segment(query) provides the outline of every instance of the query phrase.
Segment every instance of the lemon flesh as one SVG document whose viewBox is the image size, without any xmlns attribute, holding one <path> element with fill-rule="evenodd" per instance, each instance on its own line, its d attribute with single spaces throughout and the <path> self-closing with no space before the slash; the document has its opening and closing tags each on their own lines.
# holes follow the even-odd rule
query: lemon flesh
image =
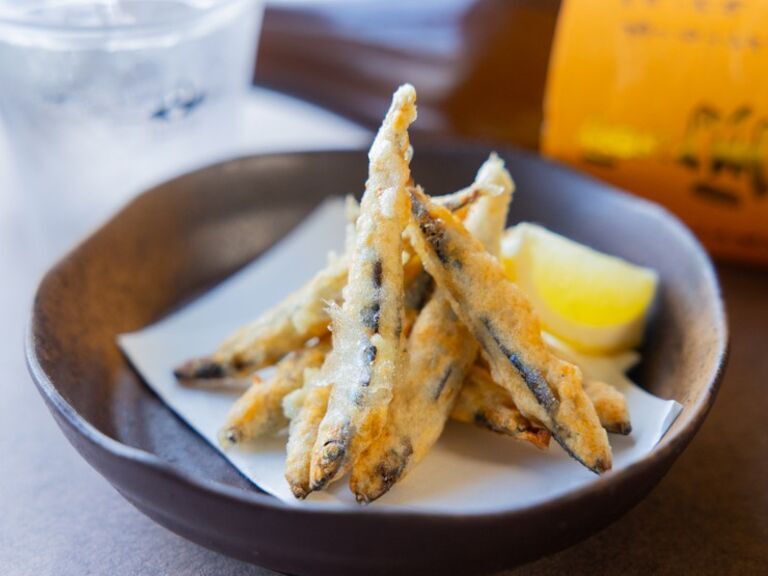
<svg viewBox="0 0 768 576">
<path fill-rule="evenodd" d="M 622 259 L 604 254 L 533 224 L 523 223 L 508 230 L 502 244 L 502 263 L 507 274 L 528 297 L 541 319 L 543 328 L 582 351 L 594 353 L 616 352 L 633 348 L 641 342 L 648 313 L 654 299 L 659 278 L 654 270 L 634 265 Z"/>
</svg>

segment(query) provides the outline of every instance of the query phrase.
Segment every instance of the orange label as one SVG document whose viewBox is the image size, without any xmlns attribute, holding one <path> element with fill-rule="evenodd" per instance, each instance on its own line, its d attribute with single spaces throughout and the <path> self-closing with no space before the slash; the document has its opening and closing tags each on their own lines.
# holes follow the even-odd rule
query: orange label
<svg viewBox="0 0 768 576">
<path fill-rule="evenodd" d="M 543 153 L 667 206 L 685 220 L 715 254 L 768 263 L 768 3 L 752 0 L 565 0 L 562 7 L 550 63 L 542 138 Z"/>
</svg>

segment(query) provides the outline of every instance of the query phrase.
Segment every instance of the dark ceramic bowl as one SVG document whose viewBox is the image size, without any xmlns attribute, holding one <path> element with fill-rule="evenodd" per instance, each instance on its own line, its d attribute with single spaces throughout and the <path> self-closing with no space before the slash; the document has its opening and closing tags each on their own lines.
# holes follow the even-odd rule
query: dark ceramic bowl
<svg viewBox="0 0 768 576">
<path fill-rule="evenodd" d="M 114 336 L 147 326 L 249 262 L 293 227 L 325 196 L 359 192 L 366 177 L 366 154 L 358 151 L 257 156 L 216 165 L 168 182 L 140 196 L 48 272 L 37 291 L 26 348 L 30 370 L 55 419 L 75 448 L 135 506 L 165 527 L 205 546 L 272 569 L 298 574 L 475 573 L 510 567 L 572 544 L 610 523 L 643 498 L 666 472 L 697 431 L 714 400 L 726 352 L 727 329 L 717 279 L 707 255 L 688 230 L 665 210 L 545 161 L 512 150 L 503 155 L 518 184 L 511 219 L 537 221 L 576 240 L 658 270 L 661 280 L 660 297 L 640 367 L 633 377 L 653 394 L 681 402 L 684 410 L 660 444 L 642 460 L 561 497 L 523 509 L 499 509 L 493 513 L 455 514 L 389 511 L 375 507 L 310 509 L 290 506 L 252 487 L 215 451 L 167 409 L 145 385 L 118 350 Z M 432 193 L 445 193 L 468 183 L 489 151 L 475 148 L 418 150 L 413 169 L 416 178 Z"/>
</svg>

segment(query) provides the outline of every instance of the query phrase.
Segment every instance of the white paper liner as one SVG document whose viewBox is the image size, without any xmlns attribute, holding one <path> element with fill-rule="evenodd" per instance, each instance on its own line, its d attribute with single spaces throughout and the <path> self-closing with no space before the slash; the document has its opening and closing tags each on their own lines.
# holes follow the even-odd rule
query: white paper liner
<svg viewBox="0 0 768 576">
<path fill-rule="evenodd" d="M 326 264 L 329 251 L 342 249 L 345 230 L 344 200 L 336 198 L 327 200 L 285 238 L 251 264 L 187 306 L 159 322 L 138 332 L 118 336 L 119 345 L 153 390 L 179 416 L 218 450 L 217 433 L 237 395 L 179 386 L 172 373 L 173 368 L 189 358 L 209 354 L 228 334 L 275 304 L 296 289 Z M 373 506 L 452 512 L 482 511 L 523 507 L 559 496 L 593 481 L 598 477 L 567 456 L 555 442 L 544 452 L 530 445 L 468 425 L 451 422 L 424 461 Z M 610 435 L 616 471 L 640 459 L 657 444 L 682 409 L 678 402 L 659 399 L 632 383 L 622 374 L 634 361 L 634 352 L 613 357 L 575 358 L 589 377 L 601 379 L 618 387 L 627 397 L 633 429 L 630 436 Z M 284 478 L 285 433 L 246 447 L 239 446 L 222 453 L 237 469 L 261 489 L 296 506 L 322 505 L 325 501 L 357 505 L 344 480 L 335 483 L 329 491 L 312 494 L 304 503 L 294 499 Z"/>
</svg>

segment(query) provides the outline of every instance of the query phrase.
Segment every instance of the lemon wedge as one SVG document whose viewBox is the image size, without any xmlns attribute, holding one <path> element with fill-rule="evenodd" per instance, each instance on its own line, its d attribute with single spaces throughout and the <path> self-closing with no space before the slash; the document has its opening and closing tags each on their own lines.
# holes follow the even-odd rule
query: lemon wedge
<svg viewBox="0 0 768 576">
<path fill-rule="evenodd" d="M 538 225 L 523 223 L 508 230 L 503 240 L 501 261 L 507 274 L 528 297 L 540 317 L 543 328 L 582 352 L 595 353 L 613 353 L 633 348 L 641 342 L 648 313 L 654 299 L 659 278 L 653 270 L 635 265 L 616 257 L 607 255 L 554 233 Z"/>
</svg>

